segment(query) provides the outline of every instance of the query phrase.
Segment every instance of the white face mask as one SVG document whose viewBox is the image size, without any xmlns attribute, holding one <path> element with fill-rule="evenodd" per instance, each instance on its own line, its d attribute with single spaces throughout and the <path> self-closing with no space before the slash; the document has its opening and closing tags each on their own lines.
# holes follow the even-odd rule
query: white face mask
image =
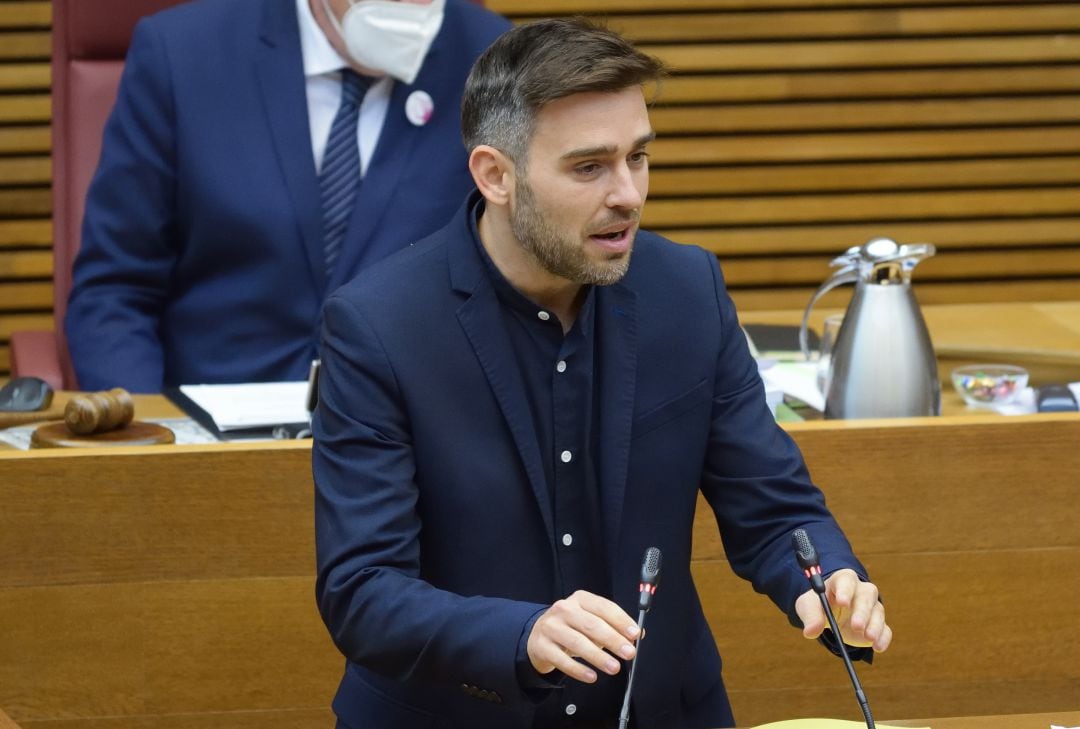
<svg viewBox="0 0 1080 729">
<path fill-rule="evenodd" d="M 428 51 L 442 24 L 445 0 L 433 0 L 428 5 L 388 0 L 350 0 L 351 4 L 340 22 L 330 8 L 328 0 L 322 0 L 331 22 L 342 37 L 353 60 L 364 67 L 383 72 L 408 84 L 414 81 Z"/>
</svg>

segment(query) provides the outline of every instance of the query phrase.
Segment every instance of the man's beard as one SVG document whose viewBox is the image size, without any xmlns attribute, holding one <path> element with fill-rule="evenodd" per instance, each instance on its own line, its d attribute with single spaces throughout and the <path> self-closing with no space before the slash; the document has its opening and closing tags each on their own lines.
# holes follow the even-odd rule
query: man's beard
<svg viewBox="0 0 1080 729">
<path fill-rule="evenodd" d="M 609 285 L 618 282 L 628 270 L 632 245 L 625 254 L 616 258 L 600 261 L 593 261 L 588 258 L 582 245 L 565 237 L 550 224 L 537 204 L 531 188 L 520 178 L 516 183 L 516 203 L 511 213 L 511 227 L 514 234 L 524 247 L 547 272 L 572 282 L 583 285 Z M 616 214 L 599 227 L 625 222 L 632 223 L 637 217 L 637 213 L 629 212 L 621 215 Z"/>
</svg>

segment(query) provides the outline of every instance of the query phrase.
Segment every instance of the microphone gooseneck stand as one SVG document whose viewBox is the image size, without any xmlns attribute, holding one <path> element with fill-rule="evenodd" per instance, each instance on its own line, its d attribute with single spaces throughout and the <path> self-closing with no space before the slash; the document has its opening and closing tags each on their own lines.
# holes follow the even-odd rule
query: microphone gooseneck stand
<svg viewBox="0 0 1080 729">
<path fill-rule="evenodd" d="M 638 649 L 632 661 L 619 719 L 619 729 L 627 729 L 631 696 L 637 661 L 640 652 L 641 638 L 646 614 L 651 607 L 652 598 L 656 591 L 659 578 L 661 563 L 661 551 L 655 547 L 650 547 L 645 554 L 641 570 L 641 581 L 639 585 L 639 613 L 637 624 L 639 630 Z"/>
<path fill-rule="evenodd" d="M 875 729 L 875 724 L 866 697 L 849 656 L 834 615 L 825 593 L 825 588 L 819 558 L 806 531 L 798 528 L 791 535 L 798 562 L 820 600 L 831 629 L 840 647 L 840 653 L 853 686 L 868 729 Z"/>
<path fill-rule="evenodd" d="M 632 688 L 636 670 L 637 659 L 638 653 L 632 660 L 625 693 L 619 719 L 619 729 L 627 729 L 629 718 L 629 711 Z M 639 610 L 639 614 L 637 624 L 640 632 L 643 628 L 647 610 Z M 640 649 L 640 638 L 639 640 L 639 651 Z"/>
</svg>

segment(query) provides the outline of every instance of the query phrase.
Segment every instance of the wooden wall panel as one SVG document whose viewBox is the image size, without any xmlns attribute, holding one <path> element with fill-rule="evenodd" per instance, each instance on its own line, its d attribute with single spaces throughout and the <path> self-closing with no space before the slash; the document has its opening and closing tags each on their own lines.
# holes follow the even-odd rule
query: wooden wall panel
<svg viewBox="0 0 1080 729">
<path fill-rule="evenodd" d="M 686 167 L 670 167 L 651 171 L 650 184 L 682 197 L 702 197 L 713 195 L 794 194 L 813 186 L 816 194 L 841 191 L 855 193 L 904 191 L 925 189 L 929 180 L 936 190 L 954 190 L 976 191 L 982 188 L 1022 188 L 1080 183 L 1080 156 L 1059 155 L 1026 158 L 1021 165 L 1012 159 L 966 159 L 935 161 L 913 160 L 888 160 L 872 162 L 827 162 L 802 164 L 730 165 L 722 169 L 698 169 Z M 975 229 L 986 224 L 984 220 L 965 221 L 965 226 Z M 1010 221 L 1014 226 L 1026 221 Z"/>
<path fill-rule="evenodd" d="M 1080 40 L 1066 35 L 1052 44 L 1036 36 L 994 37 L 987 38 L 964 38 L 907 40 L 882 40 L 861 44 L 840 40 L 787 42 L 781 47 L 771 42 L 728 44 L 720 43 L 697 46 L 664 44 L 642 46 L 681 72 L 751 71 L 786 69 L 793 70 L 887 68 L 929 65 L 943 67 L 991 64 L 1058 63 L 1080 61 Z"/>
<path fill-rule="evenodd" d="M 660 139 L 653 145 L 653 153 L 666 165 L 688 166 L 705 163 L 719 165 L 727 163 L 776 163 L 850 161 L 876 162 L 885 160 L 1006 157 L 1020 160 L 1029 155 L 1040 156 L 1080 153 L 1080 125 L 1040 128 L 1012 128 L 1000 130 L 878 131 L 823 131 L 805 134 L 781 133 L 766 135 L 737 134 L 700 137 L 675 137 Z M 652 190 L 651 203 L 665 196 L 663 190 Z M 933 180 L 927 179 L 925 187 L 933 189 Z"/>
<path fill-rule="evenodd" d="M 918 68 L 850 71 L 777 72 L 676 75 L 665 80 L 662 87 L 663 99 L 666 104 L 715 101 L 787 101 L 817 99 L 841 99 L 975 97 L 987 95 L 1004 94 L 1019 98 L 1026 94 L 1072 92 L 1080 83 L 1080 68 L 1072 66 L 1026 65 L 1017 67 L 951 68 L 946 74 L 939 70 Z"/>
<path fill-rule="evenodd" d="M 992 33 L 1036 33 L 1066 29 L 1080 30 L 1080 10 L 1075 5 L 1023 3 L 1004 6 L 988 6 L 975 13 L 968 8 L 950 8 L 904 7 L 892 9 L 839 9 L 824 13 L 819 10 L 787 10 L 783 12 L 757 12 L 695 13 L 693 25 L 686 23 L 685 16 L 672 13 L 646 16 L 612 14 L 607 16 L 612 26 L 642 42 L 695 41 L 758 39 L 844 38 L 898 36 L 933 37 Z M 670 6 L 653 3 L 653 11 Z"/>
<path fill-rule="evenodd" d="M 18 153 L 48 153 L 51 149 L 51 142 L 48 126 L 17 125 L 9 127 L 0 127 L 0 153 L 13 156 Z M 0 163 L 5 165 L 13 159 L 5 158 L 0 159 Z"/>
<path fill-rule="evenodd" d="M 50 73 L 49 69 L 51 4 L 43 0 L 0 0 L 0 378 L 9 372 L 8 341 L 11 331 L 46 322 L 51 326 L 52 298 L 41 294 L 47 289 L 51 292 L 51 204 L 49 190 L 51 180 L 49 126 L 51 107 L 49 95 Z"/>
<path fill-rule="evenodd" d="M 680 12 L 722 10 L 727 11 L 754 10 L 758 9 L 783 10 L 803 8 L 830 9 L 848 7 L 855 5 L 862 7 L 891 7 L 915 5 L 926 6 L 976 6 L 989 4 L 984 0 L 887 0 L 861 0 L 857 3 L 847 0 L 663 0 L 662 6 L 658 5 L 658 0 L 488 0 L 487 5 L 509 15 L 523 15 L 529 13 L 567 14 L 580 13 L 600 14 L 622 12 L 656 12 L 659 6 L 668 11 Z"/>
<path fill-rule="evenodd" d="M 12 331 L 27 329 L 43 328 L 47 329 L 52 326 L 53 320 L 51 313 L 0 313 L 0 338 L 7 339 Z"/>
</svg>

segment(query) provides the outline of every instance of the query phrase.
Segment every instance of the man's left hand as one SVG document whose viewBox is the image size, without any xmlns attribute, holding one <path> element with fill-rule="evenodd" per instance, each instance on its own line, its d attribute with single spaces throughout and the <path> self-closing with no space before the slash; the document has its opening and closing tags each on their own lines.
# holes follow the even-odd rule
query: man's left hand
<svg viewBox="0 0 1080 729">
<path fill-rule="evenodd" d="M 834 573 L 825 581 L 826 589 L 825 594 L 832 608 L 844 643 L 854 647 L 872 647 L 876 653 L 884 652 L 892 641 L 892 631 L 885 620 L 884 605 L 878 600 L 879 594 L 877 587 L 872 583 L 862 581 L 852 569 L 843 569 Z M 828 625 L 820 599 L 811 589 L 797 599 L 795 609 L 803 624 L 803 636 L 809 639 L 817 639 Z"/>
</svg>

